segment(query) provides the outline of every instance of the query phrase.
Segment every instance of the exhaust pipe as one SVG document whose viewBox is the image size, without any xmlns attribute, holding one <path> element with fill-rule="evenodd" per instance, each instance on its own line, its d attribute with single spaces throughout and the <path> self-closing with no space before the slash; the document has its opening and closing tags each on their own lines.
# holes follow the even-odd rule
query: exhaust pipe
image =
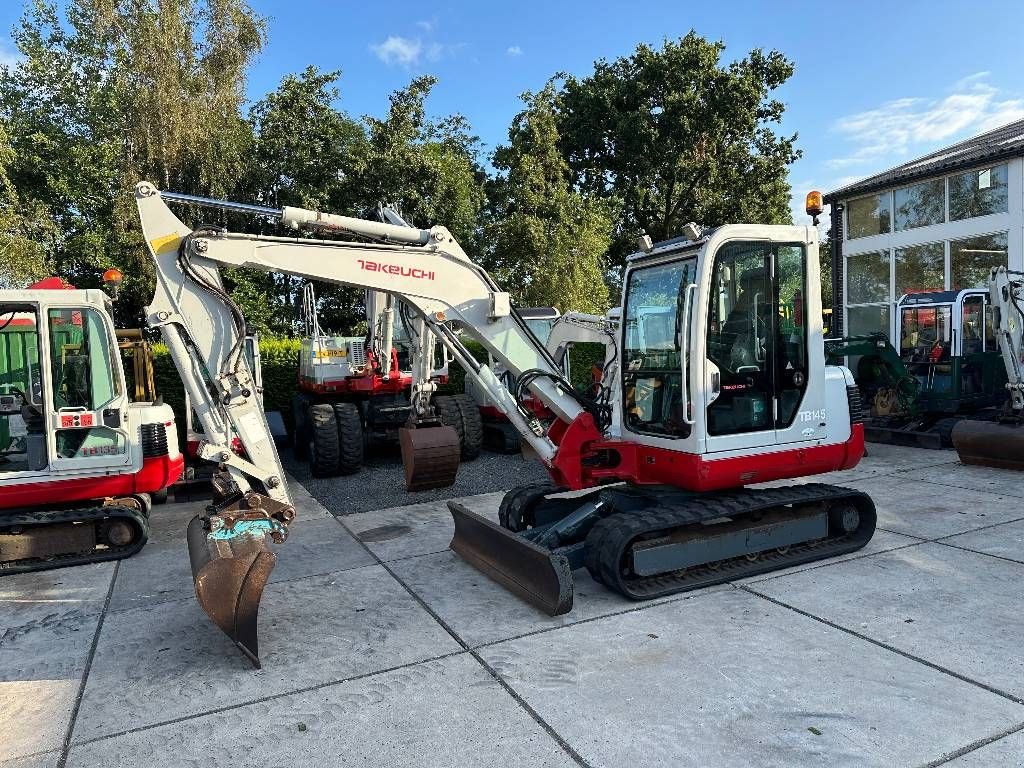
<svg viewBox="0 0 1024 768">
<path fill-rule="evenodd" d="M 277 562 L 277 555 L 269 549 L 268 537 L 282 543 L 287 535 L 287 524 L 294 516 L 294 509 L 282 504 L 274 514 L 261 507 L 279 504 L 259 494 L 249 493 L 219 507 L 210 507 L 205 515 L 198 515 L 189 522 L 186 536 L 196 596 L 201 607 L 218 628 L 228 636 L 256 668 L 260 668 L 258 633 L 258 614 L 263 591 Z"/>
</svg>

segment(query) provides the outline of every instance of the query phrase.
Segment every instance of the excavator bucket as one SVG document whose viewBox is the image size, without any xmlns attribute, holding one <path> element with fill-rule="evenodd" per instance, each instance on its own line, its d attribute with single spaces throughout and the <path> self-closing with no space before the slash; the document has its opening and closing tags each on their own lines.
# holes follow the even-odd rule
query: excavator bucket
<svg viewBox="0 0 1024 768">
<path fill-rule="evenodd" d="M 568 559 L 528 540 L 469 510 L 457 502 L 449 501 L 448 506 L 456 527 L 450 548 L 473 566 L 507 589 L 551 616 L 567 613 L 572 608 L 574 583 Z"/>
<path fill-rule="evenodd" d="M 226 538 L 211 533 L 202 517 L 197 516 L 188 524 L 187 537 L 190 560 L 198 602 L 210 618 L 238 647 L 256 668 L 260 668 L 257 628 L 258 612 L 263 591 L 278 558 L 267 546 L 265 530 L 257 529 L 247 533 L 243 530 Z"/>
<path fill-rule="evenodd" d="M 407 490 L 414 491 L 448 487 L 454 484 L 460 461 L 461 447 L 458 434 L 453 427 L 439 424 L 435 426 L 409 425 L 398 430 Z"/>
<path fill-rule="evenodd" d="M 1024 425 L 1019 426 L 991 421 L 963 420 L 955 425 L 952 431 L 951 439 L 961 461 L 966 464 L 1024 471 Z"/>
</svg>

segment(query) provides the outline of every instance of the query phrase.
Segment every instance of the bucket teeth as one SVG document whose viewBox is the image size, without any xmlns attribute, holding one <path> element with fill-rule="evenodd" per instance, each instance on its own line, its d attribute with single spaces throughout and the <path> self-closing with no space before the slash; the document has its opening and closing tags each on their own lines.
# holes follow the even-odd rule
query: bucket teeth
<svg viewBox="0 0 1024 768">
<path fill-rule="evenodd" d="M 407 426 L 399 429 L 399 436 L 407 491 L 415 491 L 448 487 L 454 484 L 460 461 L 461 447 L 458 433 L 450 426 Z"/>
<path fill-rule="evenodd" d="M 263 590 L 276 563 L 277 556 L 268 549 L 266 535 L 257 531 L 249 533 L 242 532 L 232 537 L 216 537 L 210 534 L 207 522 L 198 515 L 190 521 L 187 531 L 189 554 L 197 599 L 200 605 L 210 618 L 237 646 L 256 668 L 260 668 L 258 636 L 258 613 Z"/>
<path fill-rule="evenodd" d="M 455 531 L 450 548 L 477 569 L 518 596 L 552 616 L 564 614 L 573 608 L 573 578 L 568 559 L 534 543 L 469 510 L 459 503 L 449 501 L 448 505 L 455 525 Z"/>
</svg>

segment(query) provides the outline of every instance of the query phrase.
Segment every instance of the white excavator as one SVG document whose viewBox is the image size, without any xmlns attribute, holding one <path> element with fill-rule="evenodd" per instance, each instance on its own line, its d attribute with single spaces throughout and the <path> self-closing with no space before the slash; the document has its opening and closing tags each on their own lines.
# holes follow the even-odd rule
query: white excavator
<svg viewBox="0 0 1024 768">
<path fill-rule="evenodd" d="M 296 511 L 242 353 L 244 319 L 219 279 L 220 266 L 254 268 L 386 292 L 408 305 L 420 330 L 428 329 L 508 418 L 550 474 L 551 484 L 512 489 L 501 502 L 498 524 L 449 501 L 455 525 L 452 549 L 491 578 L 552 616 L 572 609 L 573 570 L 585 567 L 600 583 L 632 600 L 646 599 L 850 552 L 864 546 L 873 534 L 876 516 L 873 501 L 861 491 L 814 483 L 794 483 L 758 490 L 746 486 L 853 467 L 865 450 L 858 391 L 848 369 L 824 365 L 816 228 L 730 224 L 709 231 L 690 224 L 682 237 L 655 245 L 646 237 L 628 263 L 619 320 L 615 397 L 594 397 L 576 390 L 487 273 L 470 259 L 444 226 L 420 229 L 295 208 L 274 209 L 170 193 L 140 182 L 135 191 L 144 237 L 154 261 L 158 283 L 147 321 L 162 333 L 207 436 L 198 453 L 219 464 L 217 503 L 189 523 L 187 537 L 197 596 L 206 613 L 258 665 L 257 615 L 260 599 L 277 556 L 268 543 L 285 541 Z M 342 240 L 251 235 L 183 224 L 167 206 L 174 201 L 242 212 Z M 414 410 L 401 436 L 407 473 L 435 460 L 430 432 L 447 429 L 414 390 Z M 512 391 L 465 350 L 463 335 L 475 340 L 516 379 Z M 528 393 L 551 414 L 543 421 L 522 403 Z M 230 449 L 229 435 L 239 436 L 245 456 Z M 415 381 L 430 382 L 426 369 Z"/>
<path fill-rule="evenodd" d="M 991 269 L 987 283 L 991 314 L 983 318 L 983 322 L 992 324 L 993 329 L 983 329 L 982 336 L 994 335 L 1006 371 L 1008 399 L 994 420 L 966 419 L 954 425 L 951 437 L 962 463 L 1024 471 L 1024 273 L 999 266 Z"/>
</svg>

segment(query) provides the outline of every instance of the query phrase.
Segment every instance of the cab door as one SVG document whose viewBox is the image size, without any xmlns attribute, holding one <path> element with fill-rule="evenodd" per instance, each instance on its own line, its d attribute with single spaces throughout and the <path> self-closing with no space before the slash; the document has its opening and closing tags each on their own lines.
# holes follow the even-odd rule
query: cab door
<svg viewBox="0 0 1024 768">
<path fill-rule="evenodd" d="M 708 397 L 706 409 L 707 451 L 722 452 L 808 440 L 824 434 L 824 389 L 821 381 L 809 388 L 806 246 L 802 243 L 782 243 L 738 240 L 724 243 L 714 255 L 708 300 L 705 369 Z"/>
<path fill-rule="evenodd" d="M 49 306 L 46 310 L 48 361 L 47 402 L 48 444 L 51 472 L 56 473 L 83 471 L 121 470 L 132 465 L 131 444 L 127 430 L 128 399 L 112 326 L 107 316 L 96 308 L 88 306 Z"/>
</svg>

